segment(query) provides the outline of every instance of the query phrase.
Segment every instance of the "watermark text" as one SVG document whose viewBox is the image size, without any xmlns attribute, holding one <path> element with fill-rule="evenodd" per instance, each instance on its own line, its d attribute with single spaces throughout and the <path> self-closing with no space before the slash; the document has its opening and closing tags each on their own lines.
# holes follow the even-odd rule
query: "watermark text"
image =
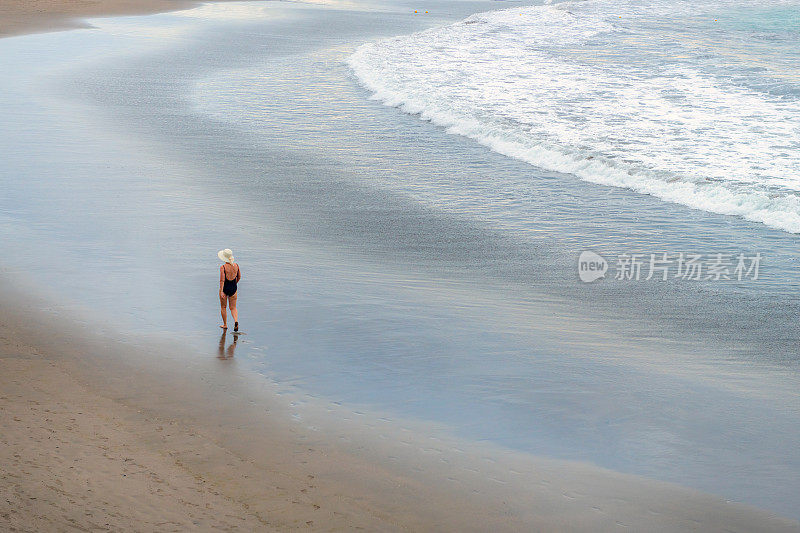
<svg viewBox="0 0 800 533">
<path fill-rule="evenodd" d="M 594 251 L 586 250 L 581 253 L 578 259 L 578 273 L 581 281 L 588 283 L 604 278 L 620 281 L 666 281 L 672 279 L 692 281 L 729 281 L 758 280 L 762 259 L 760 252 L 750 254 L 740 253 L 720 253 L 704 254 L 683 252 L 639 254 L 622 253 L 609 260 Z"/>
</svg>

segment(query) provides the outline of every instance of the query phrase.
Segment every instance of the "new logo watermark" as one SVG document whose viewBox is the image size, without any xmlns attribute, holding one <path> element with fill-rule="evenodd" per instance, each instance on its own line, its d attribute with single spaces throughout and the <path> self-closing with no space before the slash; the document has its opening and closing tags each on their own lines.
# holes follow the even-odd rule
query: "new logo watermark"
<svg viewBox="0 0 800 533">
<path fill-rule="evenodd" d="M 613 264 L 613 276 L 609 274 L 610 279 L 621 281 L 665 281 L 672 279 L 695 281 L 731 281 L 758 280 L 762 257 L 760 253 L 751 254 L 739 253 L 724 253 L 702 254 L 678 252 L 674 253 L 631 254 L 625 253 L 617 255 L 610 262 L 596 252 L 585 250 L 578 257 L 578 272 L 581 282 L 590 283 L 605 277 Z"/>
<path fill-rule="evenodd" d="M 588 283 L 592 282 L 604 277 L 608 267 L 607 261 L 600 255 L 592 251 L 587 250 L 581 253 L 578 260 L 578 270 L 581 281 Z"/>
</svg>

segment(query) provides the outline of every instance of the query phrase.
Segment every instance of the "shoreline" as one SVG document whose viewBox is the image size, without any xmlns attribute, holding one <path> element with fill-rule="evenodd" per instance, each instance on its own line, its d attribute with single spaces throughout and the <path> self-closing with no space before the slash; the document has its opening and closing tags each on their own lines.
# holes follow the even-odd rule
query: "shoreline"
<svg viewBox="0 0 800 533">
<path fill-rule="evenodd" d="M 657 530 L 685 529 L 700 521 L 710 526 L 787 530 L 797 529 L 796 523 L 743 505 L 729 505 L 722 499 L 678 487 L 591 467 L 533 461 L 538 476 L 519 481 L 530 491 L 507 506 L 505 496 L 514 492 L 485 476 L 489 469 L 474 474 L 458 488 L 450 489 L 443 475 L 450 468 L 411 450 L 405 460 L 419 461 L 412 472 L 386 463 L 403 446 L 396 441 L 379 448 L 371 435 L 350 433 L 353 443 L 337 444 L 334 433 L 315 432 L 294 422 L 266 377 L 246 376 L 228 361 L 202 360 L 186 365 L 188 359 L 167 343 L 125 343 L 114 340 L 115 336 L 97 337 L 91 329 L 23 308 L 22 317 L 10 316 L 7 304 L 0 309 L 3 425 L 17 429 L 6 434 L 4 463 L 14 466 L 2 475 L 20 497 L 12 509 L 35 497 L 36 505 L 23 507 L 28 514 L 61 525 L 121 520 L 108 527 L 129 528 L 143 520 L 137 509 L 127 515 L 132 499 L 158 497 L 147 512 L 168 523 L 200 528 L 327 529 L 363 527 L 372 530 L 420 529 L 487 530 L 518 530 L 526 525 L 565 530 L 604 530 L 618 527 L 615 522 Z M 28 481 L 19 474 L 42 466 L 38 458 L 55 455 L 63 460 L 66 486 L 46 486 L 50 471 Z M 59 498 L 78 499 L 86 507 L 115 509 L 102 519 L 58 509 Z M 138 484 L 117 493 L 119 479 L 130 477 Z M 80 482 L 88 479 L 96 488 L 88 495 Z M 22 302 L 22 294 L 12 294 L 4 302 Z M 78 475 L 67 464 L 67 458 L 80 466 Z M 477 496 L 471 492 L 483 484 L 489 489 Z M 56 451 L 52 436 L 65 441 Z"/>
<path fill-rule="evenodd" d="M 654 531 L 677 531 L 692 528 L 738 531 L 797 531 L 799 523 L 768 512 L 683 487 L 602 469 L 592 465 L 544 459 L 515 453 L 486 462 L 493 448 L 420 433 L 416 442 L 405 428 L 360 429 L 340 414 L 319 412 L 322 419 L 291 420 L 290 399 L 280 400 L 280 387 L 266 378 L 237 370 L 233 359 L 187 361 L 176 348 L 165 344 L 116 340 L 91 334 L 88 325 L 72 324 L 55 312 L 45 316 L 33 309 L 47 304 L 37 299 L 35 305 L 12 314 L 8 306 L 0 307 L 0 419 L 6 429 L 2 437 L 0 479 L 12 498 L 0 504 L 0 523 L 20 529 L 82 525 L 125 531 L 147 523 L 155 530 L 178 527 L 221 530 L 324 530 L 361 528 L 384 531 L 407 530 L 516 531 L 533 528 L 563 531 L 607 531 L 626 526 Z M 432 456 L 429 445 L 436 440 L 442 448 Z M 4 290 L 4 302 L 19 300 Z"/>
<path fill-rule="evenodd" d="M 159 530 L 181 526 L 206 530 L 366 529 L 388 531 L 445 527 L 463 530 L 504 527 L 502 514 L 436 488 L 425 487 L 414 480 L 392 473 L 376 463 L 351 456 L 325 437 L 310 435 L 291 420 L 267 379 L 249 389 L 254 382 L 231 366 L 235 361 L 202 361 L 188 364 L 164 345 L 153 345 L 150 350 L 98 337 L 82 327 L 56 317 L 43 317 L 29 308 L 15 318 L 5 306 L 0 309 L 0 414 L 4 427 L 0 481 L 17 498 L 0 503 L 0 523 L 19 528 L 82 525 L 132 531 L 141 523 Z M 63 505 L 64 498 L 78 510 Z M 40 342 L 28 343 L 25 339 L 38 338 Z"/>
</svg>

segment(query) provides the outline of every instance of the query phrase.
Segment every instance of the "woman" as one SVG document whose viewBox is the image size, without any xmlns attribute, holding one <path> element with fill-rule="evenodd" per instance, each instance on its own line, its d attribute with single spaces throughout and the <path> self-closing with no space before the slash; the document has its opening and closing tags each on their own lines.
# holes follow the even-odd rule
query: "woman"
<svg viewBox="0 0 800 533">
<path fill-rule="evenodd" d="M 231 314 L 235 322 L 234 331 L 238 332 L 239 327 L 238 322 L 238 313 L 236 305 L 237 299 L 237 285 L 241 277 L 239 266 L 234 262 L 234 258 L 230 249 L 225 249 L 218 252 L 218 257 L 224 262 L 220 267 L 220 290 L 219 294 L 221 307 L 221 314 L 223 323 L 220 327 L 225 330 L 227 329 L 227 318 L 226 303 L 230 308 Z"/>
</svg>

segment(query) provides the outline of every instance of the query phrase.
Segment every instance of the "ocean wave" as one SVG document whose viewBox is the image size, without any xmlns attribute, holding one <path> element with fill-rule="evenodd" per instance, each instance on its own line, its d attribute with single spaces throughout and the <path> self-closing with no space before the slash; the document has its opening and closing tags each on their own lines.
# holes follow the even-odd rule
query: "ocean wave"
<svg viewBox="0 0 800 533">
<path fill-rule="evenodd" d="M 778 2 L 767 9 L 746 1 L 706 3 L 590 1 L 508 9 L 474 15 L 459 23 L 361 46 L 348 60 L 356 76 L 377 100 L 479 142 L 496 151 L 548 170 L 573 174 L 586 181 L 626 188 L 706 211 L 737 216 L 794 233 L 800 233 L 800 76 L 797 32 L 774 33 L 769 48 L 752 45 L 756 36 L 773 27 L 775 17 L 784 17 L 787 11 L 800 13 L 796 2 Z"/>
</svg>

